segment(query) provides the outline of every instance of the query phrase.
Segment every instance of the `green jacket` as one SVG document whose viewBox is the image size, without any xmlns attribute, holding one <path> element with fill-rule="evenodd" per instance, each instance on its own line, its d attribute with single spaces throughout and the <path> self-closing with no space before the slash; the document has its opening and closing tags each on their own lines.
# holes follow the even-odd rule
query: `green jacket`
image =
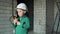
<svg viewBox="0 0 60 34">
<path fill-rule="evenodd" d="M 22 18 L 19 17 L 18 20 L 20 20 L 20 25 L 16 25 L 16 24 L 14 24 L 14 27 L 16 27 L 16 34 L 27 34 L 27 29 L 30 27 L 29 18 L 27 16 L 24 15 L 24 16 L 22 16 Z M 21 19 L 21 20 L 20 19 Z"/>
</svg>

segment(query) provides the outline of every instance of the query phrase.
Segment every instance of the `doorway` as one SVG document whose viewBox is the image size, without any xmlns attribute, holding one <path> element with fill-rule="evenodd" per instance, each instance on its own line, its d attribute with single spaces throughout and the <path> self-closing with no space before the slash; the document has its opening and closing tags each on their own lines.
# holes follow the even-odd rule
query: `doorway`
<svg viewBox="0 0 60 34">
<path fill-rule="evenodd" d="M 30 28 L 27 30 L 29 31 L 33 30 L 33 17 L 34 17 L 33 15 L 34 11 L 33 13 L 34 9 L 33 11 L 34 5 L 34 4 L 33 0 L 17 0 L 17 5 L 20 3 L 25 3 L 27 5 L 28 9 L 28 13 L 26 15 L 29 17 L 30 21 Z"/>
</svg>

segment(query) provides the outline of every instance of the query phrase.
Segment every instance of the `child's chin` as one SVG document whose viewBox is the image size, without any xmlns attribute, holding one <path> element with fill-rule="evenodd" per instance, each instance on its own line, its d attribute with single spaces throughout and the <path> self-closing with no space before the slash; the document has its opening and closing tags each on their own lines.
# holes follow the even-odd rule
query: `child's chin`
<svg viewBox="0 0 60 34">
<path fill-rule="evenodd" d="M 21 17 L 23 16 L 18 16 Z"/>
</svg>

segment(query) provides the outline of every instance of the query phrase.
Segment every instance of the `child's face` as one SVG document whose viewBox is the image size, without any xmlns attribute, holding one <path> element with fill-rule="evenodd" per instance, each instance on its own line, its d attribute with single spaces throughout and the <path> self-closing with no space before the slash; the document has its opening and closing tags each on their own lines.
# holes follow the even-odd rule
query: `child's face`
<svg viewBox="0 0 60 34">
<path fill-rule="evenodd" d="M 17 10 L 19 17 L 21 17 L 27 12 L 20 9 L 17 9 Z"/>
</svg>

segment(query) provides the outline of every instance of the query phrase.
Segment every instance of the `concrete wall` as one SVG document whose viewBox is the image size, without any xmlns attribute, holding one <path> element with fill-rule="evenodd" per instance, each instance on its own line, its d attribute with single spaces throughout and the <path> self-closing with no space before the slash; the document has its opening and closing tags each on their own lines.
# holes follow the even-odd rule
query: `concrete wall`
<svg viewBox="0 0 60 34">
<path fill-rule="evenodd" d="M 57 12 L 58 12 L 59 15 L 58 6 L 57 8 L 57 2 L 60 2 L 59 0 L 55 0 L 54 3 L 54 20 L 55 20 Z M 57 17 L 55 24 L 54 31 L 56 31 L 58 23 L 59 17 L 59 16 L 58 14 Z M 60 32 L 60 26 L 59 24 L 58 32 Z M 60 7 L 60 4 L 59 5 Z"/>
<path fill-rule="evenodd" d="M 12 14 L 12 0 L 0 0 L 0 34 L 13 34 L 13 29 L 12 25 L 9 20 L 9 19 Z M 15 3 L 13 4 L 15 5 L 14 8 L 16 5 L 16 1 L 14 0 Z"/>
<path fill-rule="evenodd" d="M 34 0 L 34 32 L 38 34 L 46 34 L 46 0 Z"/>
<path fill-rule="evenodd" d="M 51 34 L 52 30 L 52 28 L 54 21 L 54 0 L 46 0 L 46 34 Z"/>
<path fill-rule="evenodd" d="M 46 0 L 46 16 L 47 14 L 46 18 L 47 16 L 46 22 L 47 20 L 46 25 L 46 34 L 52 34 L 52 30 L 55 18 L 56 18 L 56 16 L 58 9 L 56 4 L 57 0 Z M 54 27 L 53 33 L 56 34 L 57 24 L 58 26 L 58 21 L 59 17 L 57 17 Z M 60 29 L 58 29 L 58 31 L 59 33 Z M 59 28 L 60 28 L 60 27 L 59 26 Z"/>
</svg>

